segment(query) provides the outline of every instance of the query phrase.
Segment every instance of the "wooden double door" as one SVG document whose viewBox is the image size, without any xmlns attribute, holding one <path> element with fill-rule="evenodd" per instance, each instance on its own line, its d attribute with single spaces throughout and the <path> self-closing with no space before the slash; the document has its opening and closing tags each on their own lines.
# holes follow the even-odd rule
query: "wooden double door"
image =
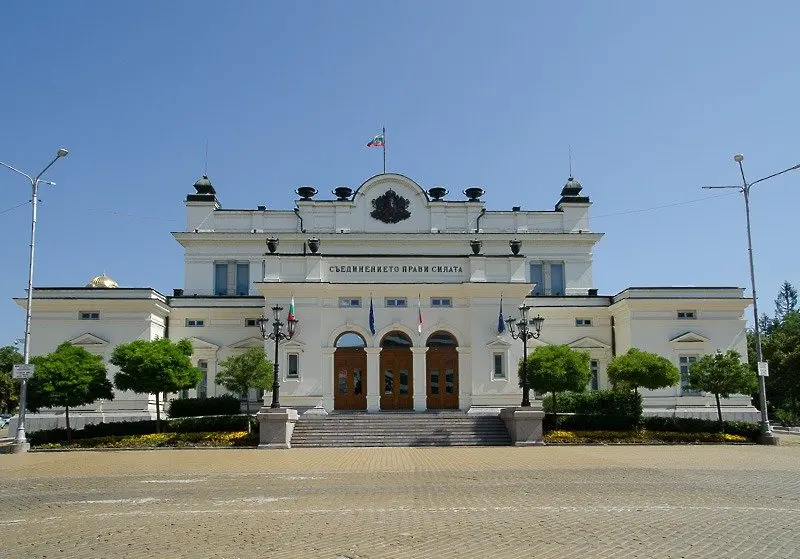
<svg viewBox="0 0 800 559">
<path fill-rule="evenodd" d="M 458 353 L 454 347 L 430 347 L 426 353 L 426 381 L 427 387 L 426 391 L 427 399 L 426 404 L 428 409 L 457 409 L 459 405 L 458 397 L 459 391 L 458 364 Z"/>
<path fill-rule="evenodd" d="M 413 409 L 413 355 L 409 348 L 384 348 L 380 354 L 380 384 L 381 388 L 380 399 L 380 409 Z"/>
<path fill-rule="evenodd" d="M 334 410 L 367 410 L 367 368 L 366 353 L 363 348 L 337 348 L 334 354 Z"/>
</svg>

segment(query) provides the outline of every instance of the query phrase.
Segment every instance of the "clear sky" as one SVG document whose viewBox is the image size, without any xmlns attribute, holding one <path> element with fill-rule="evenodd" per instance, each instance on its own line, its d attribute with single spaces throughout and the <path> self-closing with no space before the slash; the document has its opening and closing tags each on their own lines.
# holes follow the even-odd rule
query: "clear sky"
<svg viewBox="0 0 800 559">
<path fill-rule="evenodd" d="M 426 187 L 444 184 L 457 199 L 465 186 L 483 185 L 488 209 L 552 209 L 569 172 L 568 146 L 572 146 L 574 173 L 593 203 L 591 229 L 606 233 L 595 250 L 594 281 L 601 294 L 613 294 L 629 286 L 701 285 L 749 287 L 743 198 L 739 192 L 701 190 L 700 185 L 740 183 L 733 153 L 745 153 L 745 171 L 752 180 L 800 163 L 800 73 L 798 69 L 800 3 L 719 0 L 656 2 L 612 1 L 407 1 L 287 2 L 247 1 L 31 2 L 7 0 L 0 4 L 0 160 L 36 174 L 62 145 L 71 152 L 47 173 L 57 187 L 42 186 L 37 238 L 35 286 L 80 286 L 104 270 L 124 287 L 153 287 L 166 294 L 183 285 L 182 249 L 169 233 L 184 228 L 186 195 L 203 172 L 208 140 L 208 171 L 224 208 L 292 208 L 297 185 L 314 184 L 323 195 L 339 184 L 354 187 L 381 170 L 381 151 L 364 145 L 386 125 L 389 170 L 405 174 Z M 800 197 L 800 170 L 753 187 L 752 212 L 757 279 L 762 309 L 772 312 L 774 296 L 784 279 L 800 285 L 796 222 Z M 3 271 L 0 278 L 0 346 L 24 335 L 24 312 L 10 298 L 25 296 L 30 226 L 30 187 L 24 178 L 0 168 L 0 225 Z"/>
</svg>

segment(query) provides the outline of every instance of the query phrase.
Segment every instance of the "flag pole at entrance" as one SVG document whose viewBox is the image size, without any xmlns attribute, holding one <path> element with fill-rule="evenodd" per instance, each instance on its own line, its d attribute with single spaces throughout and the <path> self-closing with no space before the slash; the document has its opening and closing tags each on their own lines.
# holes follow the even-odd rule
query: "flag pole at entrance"
<svg viewBox="0 0 800 559">
<path fill-rule="evenodd" d="M 383 174 L 386 174 L 386 138 L 385 127 L 382 128 L 383 142 Z"/>
</svg>

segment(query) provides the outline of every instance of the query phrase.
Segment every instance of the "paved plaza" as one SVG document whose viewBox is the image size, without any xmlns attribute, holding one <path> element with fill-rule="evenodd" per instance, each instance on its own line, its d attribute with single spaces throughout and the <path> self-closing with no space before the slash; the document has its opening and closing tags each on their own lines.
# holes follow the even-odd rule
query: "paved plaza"
<svg viewBox="0 0 800 559">
<path fill-rule="evenodd" d="M 605 446 L 513 448 L 399 448 L 256 450 L 181 450 L 36 453 L 0 456 L 0 557 L 7 558 L 253 558 L 274 557 L 347 558 L 466 557 L 551 557 L 800 558 L 800 444 L 776 447 L 740 446 Z"/>
</svg>

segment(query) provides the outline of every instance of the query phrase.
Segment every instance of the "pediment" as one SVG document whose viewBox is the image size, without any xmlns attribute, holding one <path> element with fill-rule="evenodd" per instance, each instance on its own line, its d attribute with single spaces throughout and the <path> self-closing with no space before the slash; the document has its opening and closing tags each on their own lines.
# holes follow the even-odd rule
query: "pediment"
<svg viewBox="0 0 800 559">
<path fill-rule="evenodd" d="M 579 349 L 610 349 L 610 345 L 603 342 L 594 338 L 589 336 L 585 336 L 574 341 L 568 344 L 570 348 Z"/>
<path fill-rule="evenodd" d="M 68 341 L 73 345 L 83 347 L 100 347 L 108 345 L 110 343 L 108 341 L 90 333 L 85 333 Z"/>
<path fill-rule="evenodd" d="M 255 347 L 260 348 L 264 348 L 264 342 L 261 338 L 253 337 L 252 336 L 247 338 L 233 343 L 229 345 L 230 348 L 241 349 L 246 349 Z"/>
<path fill-rule="evenodd" d="M 501 350 L 505 350 L 511 347 L 512 344 L 507 341 L 503 339 L 496 339 L 486 344 L 486 347 L 490 349 Z"/>
<path fill-rule="evenodd" d="M 711 340 L 701 335 L 691 331 L 689 331 L 674 338 L 669 341 L 675 343 L 709 343 Z"/>
<path fill-rule="evenodd" d="M 189 339 L 192 344 L 193 350 L 218 350 L 220 346 L 208 341 L 195 337 L 190 337 Z"/>
</svg>

